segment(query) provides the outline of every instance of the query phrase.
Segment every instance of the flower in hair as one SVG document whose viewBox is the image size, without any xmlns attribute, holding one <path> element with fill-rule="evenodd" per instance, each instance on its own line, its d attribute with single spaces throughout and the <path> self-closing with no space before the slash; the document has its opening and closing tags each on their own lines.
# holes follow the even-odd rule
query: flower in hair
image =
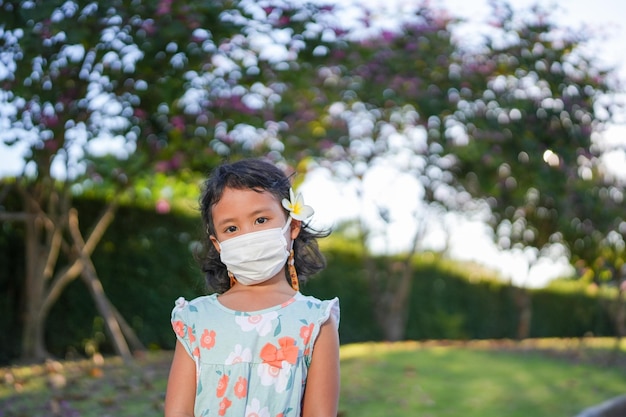
<svg viewBox="0 0 626 417">
<path fill-rule="evenodd" d="M 291 217 L 296 220 L 303 221 L 307 219 L 313 215 L 314 211 L 312 207 L 304 204 L 304 201 L 301 192 L 294 196 L 293 188 L 290 188 L 290 200 L 283 198 L 282 203 L 283 207 L 290 212 Z"/>
</svg>

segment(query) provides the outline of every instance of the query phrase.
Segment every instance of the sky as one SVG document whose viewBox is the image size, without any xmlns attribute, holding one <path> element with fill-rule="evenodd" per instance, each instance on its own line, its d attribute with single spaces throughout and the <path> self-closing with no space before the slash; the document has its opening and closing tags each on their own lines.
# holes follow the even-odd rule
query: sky
<svg viewBox="0 0 626 417">
<path fill-rule="evenodd" d="M 626 13 L 626 3 L 621 0 L 562 0 L 558 2 L 541 0 L 537 3 L 547 6 L 552 4 L 557 10 L 556 17 L 558 22 L 568 27 L 577 28 L 601 36 L 607 36 L 607 41 L 593 46 L 597 49 L 597 56 L 603 63 L 620 67 L 619 73 L 626 79 L 626 49 L 623 44 L 626 39 L 626 24 L 624 20 Z M 432 3 L 446 5 L 449 10 L 476 21 L 482 20 L 489 15 L 488 0 L 440 0 Z M 509 2 L 516 8 L 533 6 L 538 1 L 522 0 L 513 0 Z"/>
<path fill-rule="evenodd" d="M 398 209 L 390 224 L 381 225 L 377 215 L 371 208 L 362 212 L 363 200 L 357 199 L 354 187 L 338 185 L 326 171 L 316 171 L 301 187 L 306 203 L 315 208 L 314 224 L 320 227 L 334 227 L 342 221 L 361 215 L 368 221 L 378 224 L 379 229 L 386 231 L 374 237 L 374 248 L 380 251 L 395 251 L 405 249 L 409 244 L 415 230 L 415 218 L 410 214 L 418 205 L 416 194 L 409 191 L 416 186 L 413 179 L 395 172 L 392 167 L 382 167 L 369 174 L 365 182 L 364 199 L 374 201 L 383 201 Z M 450 244 L 455 257 L 477 261 L 498 270 L 515 284 L 531 287 L 541 287 L 551 279 L 569 271 L 567 262 L 542 261 L 529 270 L 529 264 L 521 254 L 503 254 L 493 246 L 487 227 L 483 224 L 431 213 L 424 219 L 431 225 L 445 220 L 449 229 L 455 231 L 449 241 L 447 235 L 434 231 L 428 235 L 425 245 L 436 249 L 446 243 Z M 562 0 L 558 2 L 541 1 L 545 6 L 552 5 L 558 8 L 557 21 L 566 26 L 606 36 L 607 40 L 590 46 L 602 64 L 618 67 L 618 74 L 622 80 L 626 79 L 626 25 L 623 21 L 626 14 L 626 2 L 619 0 Z M 430 0 L 432 6 L 443 6 L 452 14 L 470 20 L 465 28 L 459 29 L 458 36 L 467 41 L 475 40 L 477 31 L 485 29 L 479 23 L 489 16 L 488 0 Z M 15 175 L 21 168 L 19 154 L 24 151 L 17 148 L 8 148 L 0 144 L 0 176 Z M 620 145 L 626 150 L 626 116 L 623 124 L 611 127 L 605 135 L 605 141 Z M 371 5 L 398 10 L 410 3 L 406 0 L 367 0 Z M 614 153 L 612 166 L 623 169 L 622 175 L 626 178 L 626 151 Z M 530 6 L 536 2 L 528 0 L 510 0 L 510 4 L 515 8 Z M 0 136 L 6 126 L 0 125 Z"/>
</svg>

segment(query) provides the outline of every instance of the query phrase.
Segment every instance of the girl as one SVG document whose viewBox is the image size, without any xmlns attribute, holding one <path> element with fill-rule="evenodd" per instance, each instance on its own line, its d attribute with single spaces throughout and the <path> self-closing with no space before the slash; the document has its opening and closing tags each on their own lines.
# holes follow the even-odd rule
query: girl
<svg viewBox="0 0 626 417">
<path fill-rule="evenodd" d="M 177 340 L 166 393 L 165 417 L 201 416 L 284 417 L 292 416 L 315 417 L 336 417 L 339 393 L 339 307 L 337 299 L 322 301 L 299 293 L 299 281 L 323 268 L 325 264 L 315 239 L 324 236 L 309 229 L 304 222 L 314 211 L 304 204 L 300 195 L 295 197 L 285 174 L 272 164 L 254 158 L 220 166 L 206 182 L 200 203 L 201 213 L 206 232 L 205 252 L 200 259 L 208 284 L 216 293 L 187 301 L 179 297 L 172 313 L 172 324 Z"/>
</svg>

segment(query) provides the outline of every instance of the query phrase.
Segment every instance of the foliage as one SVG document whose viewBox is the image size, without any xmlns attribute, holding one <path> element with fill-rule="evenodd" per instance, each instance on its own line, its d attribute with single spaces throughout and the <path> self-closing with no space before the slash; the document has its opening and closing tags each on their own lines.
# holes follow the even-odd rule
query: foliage
<svg viewBox="0 0 626 417">
<path fill-rule="evenodd" d="M 337 34 L 338 40 L 308 81 L 310 85 L 295 84 L 294 94 L 286 95 L 281 105 L 291 139 L 317 138 L 321 157 L 315 164 L 330 169 L 338 179 L 352 183 L 366 208 L 379 216 L 361 227 L 365 245 L 379 233 L 384 235 L 400 209 L 387 197 L 373 203 L 367 200 L 366 182 L 381 168 L 397 173 L 397 178 L 412 177 L 416 201 L 405 199 L 414 223 L 404 229 L 414 236 L 409 252 L 418 251 L 426 229 L 437 226 L 447 232 L 443 214 L 450 210 L 462 216 L 481 218 L 486 211 L 497 244 L 503 249 L 525 254 L 529 267 L 540 258 L 567 259 L 580 269 L 593 267 L 596 282 L 621 282 L 624 273 L 620 261 L 624 245 L 623 186 L 605 174 L 595 138 L 618 107 L 610 99 L 613 73 L 595 65 L 594 58 L 583 53 L 587 35 L 554 24 L 555 12 L 539 6 L 515 12 L 506 2 L 492 2 L 493 11 L 489 23 L 493 31 L 477 49 L 466 50 L 453 40 L 451 27 L 456 23 L 447 12 L 428 7 L 417 7 L 398 21 L 396 29 L 371 30 L 375 35 L 358 37 L 351 33 Z M 383 302 L 377 307 L 396 324 L 405 315 L 401 294 L 407 292 L 402 275 L 384 271 L 384 286 L 376 276 L 369 279 L 374 291 L 392 300 L 388 310 Z M 527 337 L 531 313 L 529 299 L 522 290 L 510 300 L 519 306 L 519 337 Z M 363 19 L 366 29 L 372 22 L 369 15 Z M 303 95 L 310 100 L 298 101 Z"/>
<path fill-rule="evenodd" d="M 487 200 L 493 214 L 490 223 L 494 230 L 497 243 L 504 249 L 531 249 L 531 262 L 545 252 L 549 257 L 568 256 L 574 265 L 581 259 L 590 262 L 598 256 L 588 254 L 621 222 L 619 213 L 610 209 L 622 202 L 623 194 L 608 183 L 601 166 L 595 136 L 610 119 L 615 106 L 606 96 L 611 92 L 612 72 L 595 66 L 593 57 L 585 55 L 582 48 L 589 39 L 583 34 L 559 27 L 553 22 L 553 12 L 538 6 L 525 13 L 515 13 L 507 3 L 496 3 L 493 17 L 494 35 L 487 39 L 485 47 L 491 52 L 482 56 L 466 55 L 463 60 L 463 87 L 456 117 L 463 123 L 464 133 L 449 138 L 445 146 L 456 158 L 455 177 L 473 196 Z"/>
<path fill-rule="evenodd" d="M 497 245 L 506 250 L 516 250 L 525 256 L 529 267 L 541 257 L 567 259 L 580 270 L 606 257 L 595 251 L 607 252 L 607 237 L 614 234 L 622 247 L 624 242 L 622 213 L 616 208 L 623 202 L 623 188 L 604 175 L 594 135 L 611 119 L 615 106 L 606 98 L 611 91 L 611 72 L 595 66 L 593 57 L 587 56 L 581 48 L 588 39 L 583 35 L 559 27 L 553 23 L 554 12 L 540 6 L 533 7 L 525 14 L 515 13 L 507 3 L 494 2 L 492 21 L 494 34 L 485 40 L 486 54 L 464 54 L 461 67 L 462 89 L 458 91 L 458 110 L 450 118 L 464 126 L 456 132 L 449 131 L 443 146 L 456 159 L 452 169 L 456 181 L 474 197 L 488 202 L 491 213 L 490 222 Z M 519 310 L 518 337 L 528 337 L 532 307 L 527 294 L 520 292 L 516 299 Z M 619 334 L 624 333 L 624 314 L 615 314 Z M 608 267 L 610 275 L 619 282 L 623 273 L 614 274 Z"/>
<path fill-rule="evenodd" d="M 247 1 L 185 2 L 160 1 L 148 4 L 112 0 L 96 3 L 54 1 L 38 2 L 2 1 L 2 37 L 9 74 L 2 82 L 7 95 L 4 99 L 18 111 L 12 115 L 11 143 L 33 136 L 27 160 L 34 162 L 39 175 L 46 176 L 54 162 L 66 166 L 69 175 L 79 175 L 83 163 L 88 162 L 88 175 L 104 181 L 115 178 L 131 181 L 148 168 L 170 171 L 185 167 L 203 170 L 236 151 L 240 154 L 263 154 L 276 145 L 252 138 L 239 128 L 242 122 L 263 129 L 267 127 L 262 107 L 277 99 L 281 86 L 273 83 L 275 73 L 289 70 L 298 51 L 306 46 L 304 39 L 313 40 L 317 34 L 307 25 L 320 10 L 313 7 L 263 7 Z M 100 137 L 115 137 L 122 152 L 111 157 L 96 157 L 88 143 Z M 285 59 L 275 60 L 263 48 L 283 49 Z M 283 43 L 272 40 L 281 34 L 292 35 Z"/>
</svg>

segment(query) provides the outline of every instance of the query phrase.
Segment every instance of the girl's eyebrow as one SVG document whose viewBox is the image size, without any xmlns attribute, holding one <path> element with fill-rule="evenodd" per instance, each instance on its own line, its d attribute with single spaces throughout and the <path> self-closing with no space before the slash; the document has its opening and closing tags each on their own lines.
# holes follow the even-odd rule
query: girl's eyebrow
<svg viewBox="0 0 626 417">
<path fill-rule="evenodd" d="M 250 213 L 249 212 L 249 217 L 252 217 L 269 212 L 271 212 L 271 208 L 267 207 L 262 207 L 258 209 L 257 209 Z M 237 219 L 230 217 L 223 219 L 215 224 L 216 227 L 222 226 L 229 223 L 233 223 L 237 221 L 235 220 Z"/>
<path fill-rule="evenodd" d="M 226 224 L 234 222 L 234 219 L 230 218 L 227 218 L 220 221 L 215 224 L 216 228 L 219 227 L 220 227 Z"/>
</svg>

